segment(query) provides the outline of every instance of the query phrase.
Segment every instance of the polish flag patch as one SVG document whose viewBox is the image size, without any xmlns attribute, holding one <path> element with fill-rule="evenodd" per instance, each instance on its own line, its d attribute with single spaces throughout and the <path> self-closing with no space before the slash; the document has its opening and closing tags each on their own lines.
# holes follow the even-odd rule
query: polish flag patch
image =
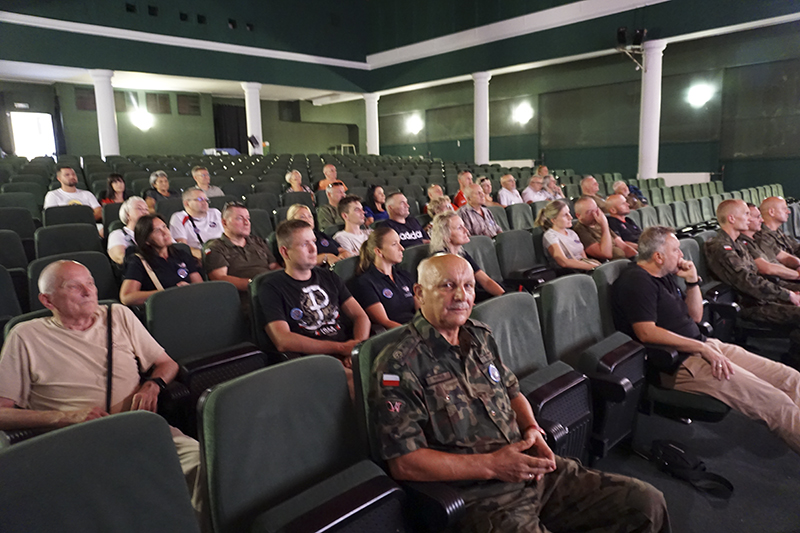
<svg viewBox="0 0 800 533">
<path fill-rule="evenodd" d="M 727 251 L 732 251 L 732 248 L 733 247 L 725 245 L 727 246 L 723 246 L 723 249 Z"/>
<path fill-rule="evenodd" d="M 382 386 L 390 386 L 395 387 L 400 385 L 400 376 L 393 374 L 383 374 L 382 381 Z"/>
</svg>

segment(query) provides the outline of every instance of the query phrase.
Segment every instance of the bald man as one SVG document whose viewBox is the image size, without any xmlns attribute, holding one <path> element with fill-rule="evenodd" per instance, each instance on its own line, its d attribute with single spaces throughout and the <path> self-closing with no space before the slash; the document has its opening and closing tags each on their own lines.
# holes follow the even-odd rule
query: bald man
<svg viewBox="0 0 800 533">
<path fill-rule="evenodd" d="M 785 326 L 792 342 L 791 355 L 793 360 L 789 363 L 795 366 L 800 359 L 800 293 L 785 288 L 759 274 L 757 266 L 745 247 L 738 238 L 742 232 L 748 230 L 750 215 L 749 207 L 741 200 L 732 199 L 721 202 L 717 209 L 717 217 L 720 227 L 716 236 L 705 244 L 706 259 L 709 267 L 719 280 L 735 289 L 740 296 L 741 315 L 744 319 L 781 326 Z"/>
<path fill-rule="evenodd" d="M 466 511 L 454 531 L 558 531 L 612 531 L 636 531 L 644 532 L 669 531 L 669 521 L 663 495 L 647 483 L 622 476 L 586 469 L 574 460 L 555 456 L 546 443 L 527 399 L 521 394 L 516 376 L 501 362 L 492 334 L 486 325 L 469 319 L 475 296 L 475 278 L 469 263 L 459 256 L 449 254 L 430 257 L 420 264 L 414 294 L 421 307 L 402 333 L 400 342 L 381 351 L 375 362 L 370 402 L 377 419 L 376 431 L 380 456 L 387 461 L 393 478 L 410 481 L 438 481 L 453 485 L 464 499 Z"/>
<path fill-rule="evenodd" d="M 159 393 L 177 376 L 178 366 L 152 337 L 132 312 L 124 305 L 98 306 L 97 287 L 89 270 L 78 262 L 61 260 L 50 264 L 41 273 L 38 282 L 40 302 L 53 313 L 52 317 L 32 319 L 19 324 L 11 330 L 0 355 L 0 429 L 5 430 L 34 428 L 55 429 L 127 411 L 142 410 L 157 412 Z M 172 427 L 173 438 L 196 510 L 201 511 L 202 478 L 198 443 Z M 106 374 L 107 364 L 107 330 L 110 326 L 112 332 L 114 365 L 110 401 L 107 400 Z M 146 370 L 152 369 L 150 376 L 140 383 L 139 364 Z"/>
<path fill-rule="evenodd" d="M 587 255 L 588 256 L 601 261 L 616 259 L 630 258 L 636 255 L 636 247 L 625 242 L 615 233 L 610 230 L 608 221 L 604 215 L 597 206 L 593 198 L 589 197 L 581 197 L 573 204 L 578 222 L 573 225 L 573 229 L 579 237 Z"/>
<path fill-rule="evenodd" d="M 617 180 L 612 185 L 612 189 L 614 193 L 623 196 L 626 200 L 631 210 L 632 209 L 638 209 L 646 205 L 639 198 L 637 195 L 631 192 L 629 187 L 623 180 Z"/>
<path fill-rule="evenodd" d="M 791 215 L 791 211 L 784 199 L 780 197 L 769 197 L 762 202 L 760 208 L 763 224 L 753 237 L 756 243 L 769 261 L 778 262 L 790 269 L 800 270 L 800 242 L 784 233 L 781 229 L 782 225 L 788 221 Z"/>
<path fill-rule="evenodd" d="M 627 216 L 632 211 L 629 203 L 623 195 L 619 194 L 615 194 L 608 197 L 606 202 L 607 214 L 610 229 L 619 235 L 622 240 L 633 245 L 637 244 L 642 231 L 631 218 Z"/>
<path fill-rule="evenodd" d="M 751 203 L 747 203 L 750 215 L 748 229 L 741 232 L 737 240 L 743 244 L 754 261 L 760 275 L 769 277 L 785 288 L 792 290 L 798 290 L 800 286 L 797 282 L 800 278 L 800 272 L 795 269 L 789 268 L 780 263 L 773 253 L 767 254 L 755 240 L 755 234 L 760 231 L 764 221 L 758 207 Z"/>
<path fill-rule="evenodd" d="M 582 196 L 588 196 L 595 200 L 595 202 L 600 209 L 604 212 L 606 211 L 605 199 L 599 195 L 599 185 L 596 179 L 592 176 L 587 176 L 581 180 L 580 184 Z"/>
<path fill-rule="evenodd" d="M 318 190 L 327 190 L 330 184 L 338 181 L 338 177 L 337 170 L 335 166 L 331 164 L 328 164 L 323 167 L 323 172 L 324 178 L 320 180 L 317 186 Z"/>
</svg>

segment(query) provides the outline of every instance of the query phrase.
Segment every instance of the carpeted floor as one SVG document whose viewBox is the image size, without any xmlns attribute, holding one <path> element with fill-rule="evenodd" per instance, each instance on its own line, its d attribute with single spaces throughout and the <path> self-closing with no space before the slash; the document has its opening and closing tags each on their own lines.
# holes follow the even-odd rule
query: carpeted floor
<svg viewBox="0 0 800 533">
<path fill-rule="evenodd" d="M 722 421 L 715 424 L 696 422 L 688 425 L 660 417 L 640 415 L 633 445 L 637 449 L 647 449 L 653 439 L 670 439 L 683 443 L 706 463 L 708 471 L 719 474 L 730 480 L 735 489 L 733 496 L 727 501 L 707 496 L 697 491 L 688 484 L 659 471 L 656 466 L 635 454 L 627 447 L 613 450 L 608 456 L 594 465 L 600 469 L 630 475 L 649 482 L 663 492 L 667 501 L 674 533 L 800 533 L 800 456 L 794 453 L 761 423 L 754 422 L 733 411 Z"/>
</svg>

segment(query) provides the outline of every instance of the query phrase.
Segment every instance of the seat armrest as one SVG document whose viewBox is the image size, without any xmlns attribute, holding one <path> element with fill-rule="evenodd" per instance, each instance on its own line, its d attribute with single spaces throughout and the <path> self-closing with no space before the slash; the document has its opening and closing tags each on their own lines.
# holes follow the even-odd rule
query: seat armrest
<svg viewBox="0 0 800 533">
<path fill-rule="evenodd" d="M 708 309 L 724 319 L 735 319 L 739 313 L 740 307 L 736 302 L 717 302 L 712 300 L 708 300 Z"/>
<path fill-rule="evenodd" d="M 541 428 L 545 431 L 545 439 L 548 445 L 552 449 L 556 449 L 566 442 L 566 439 L 569 433 L 568 429 L 561 424 L 556 422 L 541 418 L 537 418 L 537 422 Z"/>
<path fill-rule="evenodd" d="M 389 476 L 378 476 L 358 485 L 347 491 L 334 497 L 292 521 L 279 530 L 283 533 L 315 533 L 323 531 L 340 524 L 377 501 L 389 497 L 405 498 L 402 490 Z M 256 526 L 253 530 L 259 530 Z"/>
<path fill-rule="evenodd" d="M 453 526 L 456 522 L 462 518 L 465 512 L 464 501 L 458 490 L 445 483 L 435 482 L 403 482 L 402 486 L 406 493 L 408 504 L 412 518 L 418 527 L 426 531 L 440 531 Z"/>
<path fill-rule="evenodd" d="M 676 349 L 668 346 L 651 344 L 645 344 L 648 364 L 661 372 L 673 374 L 679 364 L 685 359 L 684 354 L 679 353 Z"/>
<path fill-rule="evenodd" d="M 714 333 L 714 329 L 712 325 L 706 321 L 702 321 L 704 322 L 697 323 L 698 328 L 703 335 L 707 337 L 713 337 Z"/>
<path fill-rule="evenodd" d="M 571 388 L 580 382 L 586 379 L 584 375 L 574 370 L 570 371 L 559 376 L 549 382 L 526 394 L 527 399 L 528 399 L 535 413 L 541 411 L 544 405 L 567 389 Z"/>
<path fill-rule="evenodd" d="M 209 353 L 201 354 L 182 364 L 179 373 L 179 380 L 184 381 L 192 374 L 199 371 L 207 370 L 220 365 L 247 358 L 254 356 L 258 356 L 266 361 L 267 357 L 261 350 L 251 343 L 243 343 L 238 345 L 214 351 Z"/>
<path fill-rule="evenodd" d="M 534 289 L 546 282 L 556 278 L 556 271 L 545 265 L 538 265 L 532 268 L 512 271 L 504 280 L 511 284 L 521 285 L 527 289 Z"/>
<path fill-rule="evenodd" d="M 644 349 L 642 344 L 634 340 L 630 340 L 620 345 L 599 358 L 596 369 L 597 373 L 609 374 L 613 374 L 618 366 L 626 361 L 643 353 Z"/>
<path fill-rule="evenodd" d="M 173 381 L 168 384 L 164 390 L 159 393 L 158 402 L 172 402 L 181 401 L 189 398 L 190 392 L 186 385 L 178 381 Z"/>
<path fill-rule="evenodd" d="M 52 431 L 51 429 L 35 428 L 37 429 L 26 429 L 6 430 L 0 431 L 0 449 L 4 448 L 42 434 Z"/>
<path fill-rule="evenodd" d="M 631 382 L 628 378 L 610 374 L 598 373 L 591 373 L 586 376 L 589 378 L 593 395 L 608 401 L 615 403 L 620 403 L 625 402 L 633 390 L 633 386 Z"/>
</svg>

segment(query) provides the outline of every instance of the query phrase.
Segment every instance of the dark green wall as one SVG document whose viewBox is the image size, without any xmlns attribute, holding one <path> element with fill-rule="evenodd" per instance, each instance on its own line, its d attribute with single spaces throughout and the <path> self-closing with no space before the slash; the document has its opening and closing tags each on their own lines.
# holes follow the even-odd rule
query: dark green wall
<svg viewBox="0 0 800 533">
<path fill-rule="evenodd" d="M 662 90 L 661 144 L 658 170 L 665 172 L 718 172 L 724 164 L 726 173 L 734 183 L 783 181 L 800 170 L 788 171 L 800 158 L 800 24 L 795 23 L 684 43 L 671 43 L 665 51 Z M 493 77 L 490 82 L 490 159 L 495 160 L 542 158 L 552 168 L 572 168 L 579 172 L 618 171 L 631 178 L 637 173 L 641 74 L 635 70 L 633 62 L 621 55 L 616 55 Z M 431 156 L 472 162 L 472 134 L 462 127 L 472 121 L 473 83 L 464 82 L 380 98 L 381 152 L 409 155 L 410 147 L 429 151 Z M 687 89 L 697 82 L 709 83 L 718 89 L 714 96 L 705 106 L 697 110 L 686 103 Z M 405 130 L 405 120 L 412 114 L 447 119 L 420 131 L 416 145 Z M 524 100 L 534 108 L 534 119 L 519 132 L 510 120 L 510 110 Z M 752 169 L 762 167 L 770 173 L 754 177 Z M 448 135 L 456 131 L 461 150 Z"/>
</svg>

